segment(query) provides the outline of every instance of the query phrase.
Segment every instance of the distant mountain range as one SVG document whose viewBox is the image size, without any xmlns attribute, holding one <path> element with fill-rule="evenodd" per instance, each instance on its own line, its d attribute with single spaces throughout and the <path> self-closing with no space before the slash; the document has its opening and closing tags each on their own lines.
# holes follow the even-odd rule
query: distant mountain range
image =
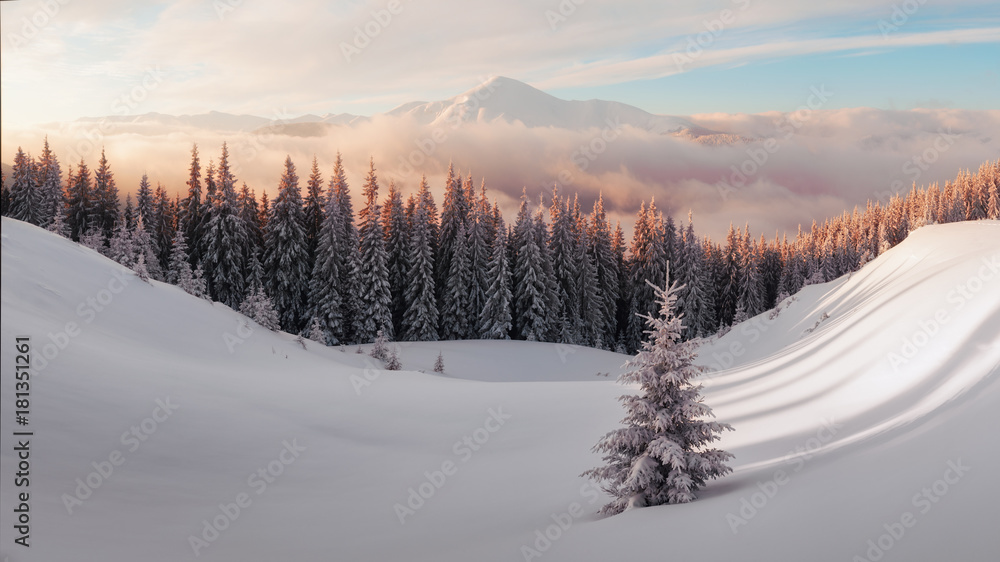
<svg viewBox="0 0 1000 562">
<path fill-rule="evenodd" d="M 684 136 L 712 144 L 726 144 L 742 138 L 701 127 L 682 117 L 652 114 L 636 107 L 617 102 L 600 100 L 570 101 L 557 98 L 520 81 L 504 77 L 495 77 L 463 93 L 445 100 L 430 102 L 417 101 L 403 104 L 383 114 L 384 117 L 410 119 L 421 125 L 434 126 L 444 125 L 457 126 L 466 123 L 519 123 L 528 128 L 552 128 L 576 131 L 621 126 L 628 126 L 658 134 Z M 205 114 L 173 116 L 159 113 L 80 119 L 84 122 L 106 119 L 117 122 L 206 129 L 225 132 L 240 131 L 268 132 L 298 136 L 320 136 L 331 127 L 348 127 L 367 122 L 373 118 L 344 113 L 319 115 L 308 114 L 292 118 L 277 116 L 272 119 L 251 115 L 237 115 L 213 111 Z"/>
</svg>

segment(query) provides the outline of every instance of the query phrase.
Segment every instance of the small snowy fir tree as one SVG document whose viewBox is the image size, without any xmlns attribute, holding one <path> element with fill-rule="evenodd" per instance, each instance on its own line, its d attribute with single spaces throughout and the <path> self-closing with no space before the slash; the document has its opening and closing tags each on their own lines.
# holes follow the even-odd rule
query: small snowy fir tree
<svg viewBox="0 0 1000 562">
<path fill-rule="evenodd" d="M 328 342 L 321 322 L 318 316 L 313 316 L 311 323 L 308 330 L 308 339 L 324 345 Z"/>
<path fill-rule="evenodd" d="M 380 329 L 377 333 L 370 355 L 373 358 L 385 361 L 389 359 L 389 348 L 387 344 L 388 341 L 384 333 L 384 330 Z"/>
<path fill-rule="evenodd" d="M 389 347 L 388 356 L 386 362 L 386 370 L 396 371 L 401 369 L 401 363 L 399 359 L 397 346 L 394 345 Z"/>
<path fill-rule="evenodd" d="M 145 255 L 140 254 L 135 264 L 132 269 L 141 280 L 149 284 L 149 272 L 146 265 L 145 259 Z"/>
<path fill-rule="evenodd" d="M 444 373 L 445 368 L 443 358 L 443 354 L 439 350 L 439 354 L 437 357 L 433 368 L 434 372 L 440 373 Z"/>
<path fill-rule="evenodd" d="M 278 315 L 271 300 L 260 286 L 257 286 L 240 305 L 240 312 L 244 315 L 250 318 L 266 329 L 273 331 L 280 329 L 280 324 L 278 319 Z"/>
<path fill-rule="evenodd" d="M 95 227 L 91 227 L 86 230 L 84 234 L 80 238 L 80 243 L 84 246 L 103 254 L 105 253 L 105 240 L 102 229 Z"/>
<path fill-rule="evenodd" d="M 659 317 L 645 316 L 648 337 L 635 357 L 625 364 L 631 369 L 618 378 L 621 383 L 639 383 L 640 394 L 621 396 L 627 413 L 623 421 L 626 425 L 605 435 L 592 450 L 604 454 L 605 466 L 586 471 L 582 475 L 604 483 L 601 487 L 615 498 L 601 509 L 602 514 L 618 514 L 630 508 L 690 502 L 696 498 L 695 492 L 710 479 L 722 476 L 732 471 L 725 463 L 733 455 L 722 450 L 705 448 L 706 444 L 719 438 L 717 434 L 724 430 L 733 430 L 730 425 L 701 419 L 712 415 L 711 408 L 704 404 L 699 395 L 701 387 L 691 381 L 702 370 L 693 364 L 696 346 L 693 342 L 681 342 L 682 319 L 673 312 L 679 289 L 676 283 L 667 290 L 650 284 L 660 308 Z"/>
</svg>

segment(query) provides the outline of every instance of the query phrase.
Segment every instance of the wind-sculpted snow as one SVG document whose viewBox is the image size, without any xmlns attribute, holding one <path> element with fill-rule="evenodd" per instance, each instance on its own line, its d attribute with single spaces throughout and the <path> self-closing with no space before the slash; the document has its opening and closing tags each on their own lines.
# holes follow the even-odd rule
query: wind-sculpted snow
<svg viewBox="0 0 1000 562">
<path fill-rule="evenodd" d="M 4 218 L 2 226 L 2 366 L 14 365 L 14 337 L 31 335 L 35 370 L 31 379 L 31 548 L 13 544 L 16 466 L 13 377 L 0 379 L 3 428 L 0 438 L 0 524 L 4 529 L 0 555 L 18 561 L 491 560 L 993 560 L 1000 549 L 995 527 L 1000 455 L 995 433 L 1000 409 L 1000 223 L 987 221 L 924 227 L 849 278 L 807 287 L 784 304 L 772 321 L 768 312 L 701 346 L 699 362 L 723 368 L 704 374 L 704 399 L 721 421 L 735 426 L 717 445 L 735 454 L 732 475 L 709 483 L 694 503 L 633 510 L 605 519 L 595 515 L 608 496 L 577 475 L 600 461 L 589 449 L 600 436 L 619 426 L 623 411 L 616 397 L 631 390 L 614 382 L 626 357 L 603 351 L 533 342 L 481 341 L 399 344 L 401 371 L 388 371 L 364 349 L 329 347 L 262 329 L 235 312 L 159 282 L 146 283 L 95 252 L 31 226 Z M 444 373 L 432 372 L 440 352 Z"/>
</svg>

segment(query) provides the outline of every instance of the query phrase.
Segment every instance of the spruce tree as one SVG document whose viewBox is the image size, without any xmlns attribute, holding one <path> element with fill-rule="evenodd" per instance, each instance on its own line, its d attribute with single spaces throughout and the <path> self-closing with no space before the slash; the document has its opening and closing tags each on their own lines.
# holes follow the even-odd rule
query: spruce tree
<svg viewBox="0 0 1000 562">
<path fill-rule="evenodd" d="M 106 237 L 110 236 L 119 220 L 119 203 L 117 186 L 104 150 L 102 149 L 99 165 L 94 176 L 94 193 L 97 211 L 96 222 L 95 226 L 99 226 L 103 231 Z M 147 219 L 152 217 L 151 213 L 146 215 Z"/>
<path fill-rule="evenodd" d="M 601 509 L 602 513 L 617 514 L 631 508 L 691 502 L 709 479 L 721 477 L 732 471 L 725 462 L 733 456 L 722 450 L 706 447 L 725 430 L 732 430 L 731 425 L 703 419 L 712 416 L 711 408 L 704 404 L 700 396 L 701 387 L 692 381 L 703 369 L 693 364 L 697 346 L 692 342 L 681 342 L 682 321 L 674 312 L 679 287 L 675 284 L 668 289 L 653 286 L 655 301 L 659 308 L 658 316 L 645 315 L 649 336 L 636 356 L 625 364 L 631 369 L 618 378 L 622 384 L 639 384 L 640 393 L 621 396 L 626 412 L 624 427 L 608 432 L 592 450 L 603 454 L 606 465 L 586 471 L 582 475 L 602 483 L 602 488 L 614 498 Z"/>
<path fill-rule="evenodd" d="M 469 294 L 472 281 L 472 273 L 469 260 L 467 237 L 465 225 L 460 223 L 455 236 L 455 242 L 452 248 L 451 267 L 448 273 L 441 312 L 441 335 L 444 340 L 465 339 L 471 337 L 474 319 L 469 317 Z"/>
<path fill-rule="evenodd" d="M 422 178 L 414 209 L 409 247 L 408 271 L 406 276 L 407 282 L 404 296 L 406 310 L 402 322 L 402 341 L 433 341 L 438 339 L 438 327 L 439 317 L 436 298 L 434 267 L 434 232 L 432 222 L 433 201 L 429 196 L 429 188 L 426 178 Z"/>
<path fill-rule="evenodd" d="M 589 222 L 588 251 L 595 267 L 598 293 L 601 297 L 601 307 L 598 311 L 597 329 L 601 331 L 603 343 L 610 348 L 616 340 L 616 330 L 617 326 L 616 315 L 617 302 L 620 294 L 618 263 L 612 250 L 612 244 L 610 226 L 607 220 L 603 202 L 603 196 L 599 195 L 598 199 L 595 203 Z"/>
<path fill-rule="evenodd" d="M 182 202 L 179 214 L 179 229 L 184 233 L 186 244 L 190 251 L 189 258 L 190 264 L 194 267 L 201 263 L 203 244 L 202 238 L 204 234 L 201 214 L 203 206 L 201 180 L 201 169 L 197 145 L 195 143 L 192 148 L 192 158 L 189 170 L 189 177 L 186 184 L 188 188 L 187 195 Z"/>
<path fill-rule="evenodd" d="M 240 217 L 235 189 L 235 179 L 230 172 L 228 164 L 228 148 L 224 142 L 219 167 L 219 183 L 216 190 L 215 180 L 211 179 L 210 197 L 205 198 L 211 202 L 210 210 L 203 210 L 202 217 L 209 219 L 203 239 L 204 246 L 203 263 L 205 273 L 212 298 L 234 309 L 238 309 L 246 296 L 246 284 L 243 275 L 244 268 L 243 253 L 247 237 L 245 225 Z M 214 167 L 210 164 L 208 170 L 214 173 Z"/>
<path fill-rule="evenodd" d="M 279 315 L 281 324 L 285 330 L 293 333 L 301 330 L 308 319 L 306 301 L 310 272 L 308 268 L 308 252 L 303 205 L 295 167 L 290 157 L 286 157 L 285 169 L 280 181 L 278 193 L 272 204 L 271 213 L 264 235 L 264 257 L 265 285 Z"/>
<path fill-rule="evenodd" d="M 333 190 L 329 190 L 326 197 L 322 223 L 318 236 L 315 262 L 310 281 L 309 301 L 314 323 L 319 325 L 315 328 L 322 332 L 325 344 L 336 345 L 346 340 L 346 330 L 344 313 L 345 291 L 347 287 L 343 285 L 343 272 L 348 266 L 348 261 L 342 252 L 344 231 L 341 221 L 340 201 Z M 310 338 L 319 337 L 313 335 L 313 327 L 310 327 Z"/>
<path fill-rule="evenodd" d="M 577 243 L 573 231 L 573 219 L 566 204 L 554 187 L 552 202 L 550 207 L 551 227 L 551 234 L 549 246 L 552 258 L 552 263 L 558 294 L 558 301 L 560 308 L 556 311 L 560 327 L 559 341 L 563 343 L 576 344 L 580 335 L 580 322 L 579 265 L 577 261 Z"/>
<path fill-rule="evenodd" d="M 48 227 L 55 219 L 58 214 L 62 212 L 65 204 L 62 181 L 62 174 L 58 159 L 50 147 L 47 136 L 44 141 L 43 149 L 39 163 L 39 176 L 37 180 L 39 185 L 40 195 L 39 226 Z"/>
<path fill-rule="evenodd" d="M 382 224 L 384 231 L 390 290 L 392 298 L 391 310 L 393 321 L 394 333 L 402 333 L 401 325 L 406 309 L 405 292 L 408 281 L 409 233 L 401 195 L 394 182 L 390 181 L 389 190 L 385 204 L 382 208 Z"/>
<path fill-rule="evenodd" d="M 325 199 L 324 195 L 323 180 L 315 155 L 312 162 L 311 172 L 306 187 L 306 194 L 304 204 L 304 225 L 307 250 L 307 271 L 312 271 L 315 262 L 319 233 L 323 220 Z"/>
<path fill-rule="evenodd" d="M 339 223 L 342 231 L 338 238 L 339 250 L 345 261 L 344 266 L 340 271 L 340 285 L 343 302 L 344 342 L 359 342 L 354 333 L 354 326 L 358 320 L 360 303 L 359 299 L 360 291 L 357 278 L 358 266 L 359 238 L 355 223 L 353 206 L 340 152 L 338 150 L 329 186 L 329 192 L 337 198 L 340 217 Z"/>
<path fill-rule="evenodd" d="M 201 274 L 200 269 L 192 270 L 187 253 L 187 246 L 183 232 L 179 228 L 175 234 L 172 243 L 167 281 L 176 285 L 187 293 L 200 298 L 205 298 L 207 294 L 207 288 Z"/>
<path fill-rule="evenodd" d="M 89 169 L 82 158 L 76 172 L 69 175 L 67 190 L 67 222 L 72 240 L 79 241 L 91 225 L 91 218 L 94 212 L 91 178 Z"/>
<path fill-rule="evenodd" d="M 239 306 L 240 313 L 254 321 L 264 328 L 273 331 L 277 331 L 281 328 L 278 314 L 275 309 L 271 300 L 262 287 L 256 286 L 249 293 Z"/>
<path fill-rule="evenodd" d="M 384 230 L 381 224 L 381 207 L 378 201 L 378 184 L 373 160 L 370 160 L 370 168 L 363 191 L 366 203 L 359 216 L 359 253 L 355 268 L 355 277 L 358 289 L 357 298 L 358 307 L 354 319 L 354 332 L 356 340 L 360 343 L 367 343 L 373 341 L 379 331 L 383 330 L 387 337 L 392 337 L 391 300 L 384 235 Z"/>
<path fill-rule="evenodd" d="M 523 192 L 517 220 L 514 227 L 516 250 L 516 259 L 513 272 L 514 280 L 514 304 L 517 334 L 520 338 L 531 341 L 544 341 L 549 330 L 548 289 L 542 258 L 538 244 L 539 237 L 535 234 L 536 224 L 528 208 L 528 198 Z"/>
<path fill-rule="evenodd" d="M 489 286 L 486 292 L 487 299 L 479 317 L 479 337 L 486 339 L 510 339 L 510 331 L 512 326 L 511 303 L 513 296 L 511 289 L 511 275 L 507 255 L 507 236 L 505 230 L 498 230 L 493 245 L 493 250 L 487 276 Z"/>
<path fill-rule="evenodd" d="M 35 165 L 33 159 L 19 147 L 15 157 L 11 179 L 10 192 L 11 199 L 8 214 L 12 218 L 38 225 L 40 222 L 39 212 L 40 208 L 41 197 L 35 175 Z"/>
</svg>

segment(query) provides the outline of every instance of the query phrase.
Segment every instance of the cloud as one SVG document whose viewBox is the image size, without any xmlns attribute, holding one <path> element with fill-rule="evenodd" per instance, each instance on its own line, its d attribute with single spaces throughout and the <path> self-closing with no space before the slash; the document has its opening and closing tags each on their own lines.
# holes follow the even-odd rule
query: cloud
<svg viewBox="0 0 1000 562">
<path fill-rule="evenodd" d="M 218 156 L 223 141 L 228 142 L 239 179 L 248 183 L 260 195 L 264 189 L 274 196 L 285 155 L 290 155 L 304 178 L 315 154 L 325 177 L 329 177 L 336 152 L 341 150 L 356 197 L 372 156 L 383 186 L 394 180 L 406 193 L 414 191 L 422 174 L 427 175 L 440 205 L 447 164 L 452 161 L 463 176 L 471 172 L 477 186 L 484 177 L 491 196 L 498 197 L 507 217 L 513 219 L 524 186 L 533 200 L 559 183 L 562 194 L 578 193 L 587 211 L 601 192 L 613 217 L 629 227 L 640 202 L 655 197 L 658 207 L 681 221 L 691 209 L 699 232 L 719 239 L 730 224 L 749 221 L 755 233 L 795 232 L 797 225 L 832 217 L 872 199 L 886 200 L 891 192 L 953 178 L 958 171 L 1000 157 L 1000 112 L 939 109 L 892 111 L 862 108 L 811 112 L 797 117 L 784 113 L 695 115 L 688 119 L 703 127 L 759 140 L 748 143 L 706 145 L 684 137 L 656 134 L 626 127 L 615 136 L 604 130 L 573 131 L 550 128 L 531 128 L 504 122 L 427 126 L 408 119 L 380 116 L 354 127 L 330 126 L 319 136 L 294 136 L 267 131 L 228 133 L 150 123 L 118 124 L 107 134 L 97 134 L 97 124 L 78 122 L 39 129 L 3 131 L 4 161 L 10 161 L 18 144 L 37 154 L 45 133 L 63 162 L 83 147 L 88 164 L 96 162 L 100 145 L 105 147 L 122 191 L 134 191 L 144 170 L 170 191 L 184 193 L 191 143 L 199 143 L 203 166 Z"/>
</svg>

